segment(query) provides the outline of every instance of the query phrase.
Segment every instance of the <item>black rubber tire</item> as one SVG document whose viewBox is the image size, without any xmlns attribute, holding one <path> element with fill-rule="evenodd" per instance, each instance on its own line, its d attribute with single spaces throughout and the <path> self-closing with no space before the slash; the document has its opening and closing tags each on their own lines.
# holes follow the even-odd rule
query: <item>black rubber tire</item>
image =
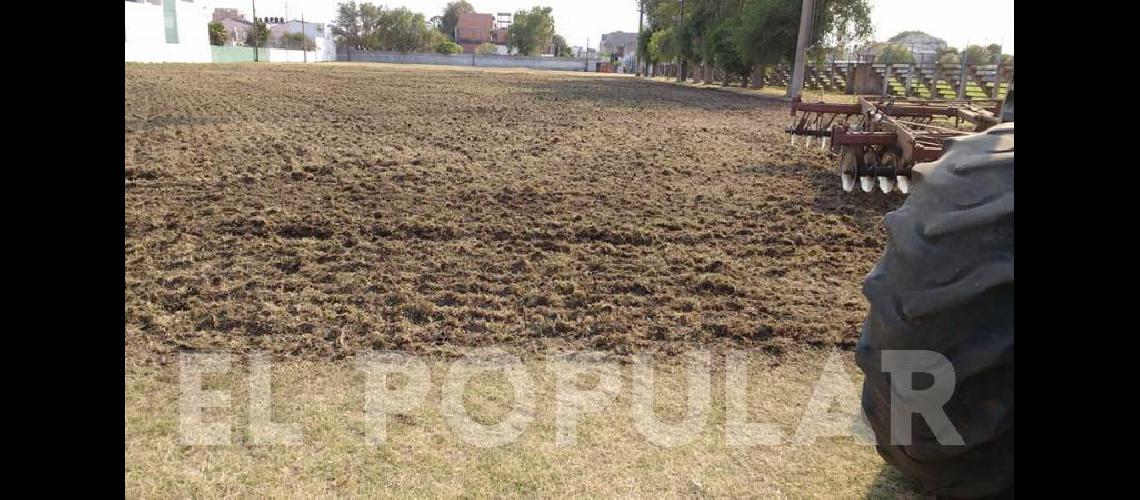
<svg viewBox="0 0 1140 500">
<path fill-rule="evenodd" d="M 986 131 L 950 140 L 940 161 L 915 166 L 911 178 L 911 193 L 901 208 L 886 215 L 888 242 L 884 255 L 864 281 L 863 291 L 871 306 L 856 349 L 856 360 L 865 374 L 862 404 L 883 459 L 936 495 L 967 498 L 1011 494 L 1014 481 L 1013 441 L 1014 297 L 1014 186 L 1013 123 L 1003 123 Z M 942 407 L 966 445 L 940 445 L 923 417 L 912 415 L 912 444 L 896 445 L 890 441 L 891 383 L 889 374 L 881 371 L 880 355 L 883 350 L 913 350 L 937 351 L 950 361 L 956 380 L 952 398 Z"/>
</svg>

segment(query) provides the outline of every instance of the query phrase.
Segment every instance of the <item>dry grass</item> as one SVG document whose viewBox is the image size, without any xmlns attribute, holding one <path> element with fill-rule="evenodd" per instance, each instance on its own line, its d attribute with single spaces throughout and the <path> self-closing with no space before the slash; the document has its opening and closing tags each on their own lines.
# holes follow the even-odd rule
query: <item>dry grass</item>
<svg viewBox="0 0 1140 500">
<path fill-rule="evenodd" d="M 292 361 L 273 366 L 273 421 L 300 423 L 304 437 L 303 445 L 256 446 L 248 441 L 247 369 L 238 362 L 230 374 L 206 379 L 206 388 L 232 391 L 232 408 L 207 412 L 207 421 L 231 421 L 234 431 L 233 446 L 182 446 L 177 423 L 178 374 L 174 366 L 132 365 L 127 369 L 126 449 L 128 497 L 253 495 L 284 496 L 530 496 L 534 495 L 641 496 L 885 497 L 918 496 L 913 486 L 884 464 L 871 446 L 857 444 L 851 437 L 821 438 L 812 445 L 735 447 L 725 444 L 724 372 L 714 355 L 713 392 L 709 423 L 692 443 L 675 448 L 658 447 L 642 437 L 631 424 L 629 366 L 623 367 L 624 387 L 612 407 L 583 419 L 575 446 L 557 447 L 554 443 L 553 395 L 554 377 L 537 358 L 525 362 L 539 389 L 535 419 L 516 442 L 497 448 L 480 448 L 461 442 L 440 416 L 440 385 L 447 366 L 441 359 L 429 360 L 433 385 L 423 405 L 410 413 L 389 417 L 387 444 L 375 447 L 365 444 L 363 427 L 363 375 L 350 363 Z M 777 356 L 756 351 L 750 358 L 750 421 L 779 424 L 789 436 L 794 434 L 828 354 L 825 350 L 803 349 Z M 513 398 L 502 379 L 490 375 L 473 378 L 463 399 L 473 418 L 495 424 L 508 412 Z M 685 377 L 676 356 L 658 359 L 656 405 L 661 419 L 680 418 L 684 402 Z M 845 368 L 857 387 L 862 377 L 846 353 Z"/>
</svg>

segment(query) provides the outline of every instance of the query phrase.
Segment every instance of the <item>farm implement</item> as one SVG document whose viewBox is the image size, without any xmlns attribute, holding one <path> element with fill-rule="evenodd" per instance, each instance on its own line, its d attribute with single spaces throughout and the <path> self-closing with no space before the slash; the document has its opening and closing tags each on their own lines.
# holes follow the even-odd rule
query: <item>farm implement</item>
<svg viewBox="0 0 1140 500">
<path fill-rule="evenodd" d="M 871 192 L 876 184 L 884 194 L 896 189 L 905 194 L 909 192 L 911 170 L 914 164 L 934 161 L 941 158 L 944 142 L 948 139 L 986 130 L 1000 122 L 1002 101 L 992 100 L 951 101 L 947 100 L 910 100 L 891 96 L 877 97 L 859 96 L 854 104 L 828 103 L 821 102 L 807 103 L 797 96 L 793 101 L 791 109 L 793 120 L 788 132 L 794 146 L 797 136 L 804 137 L 805 145 L 811 147 L 812 141 L 818 139 L 820 148 L 825 149 L 838 158 L 838 169 L 843 190 L 853 191 L 857 179 L 863 192 Z"/>
</svg>

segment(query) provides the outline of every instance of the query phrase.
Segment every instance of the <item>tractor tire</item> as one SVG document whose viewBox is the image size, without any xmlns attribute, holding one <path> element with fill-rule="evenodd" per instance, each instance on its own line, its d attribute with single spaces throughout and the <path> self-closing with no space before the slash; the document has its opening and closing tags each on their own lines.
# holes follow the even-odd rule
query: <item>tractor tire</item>
<svg viewBox="0 0 1140 500">
<path fill-rule="evenodd" d="M 865 375 L 861 406 L 875 435 L 877 450 L 886 461 L 936 495 L 956 498 L 999 497 L 1012 495 L 1014 480 L 1013 440 L 1014 306 L 1014 184 L 1013 123 L 1002 123 L 984 132 L 947 140 L 941 160 L 913 167 L 911 193 L 900 209 L 885 215 L 888 241 L 884 254 L 865 280 L 862 289 L 871 306 L 856 348 L 856 360 Z M 941 444 L 924 417 L 912 412 L 910 445 L 891 440 L 891 404 L 914 408 L 915 402 L 902 399 L 891 385 L 890 374 L 881 370 L 881 353 L 888 350 L 924 350 L 937 352 L 950 362 L 955 378 L 952 397 L 941 406 L 964 444 Z M 921 378 L 895 381 L 896 386 L 922 391 Z M 946 436 L 945 427 L 935 425 L 940 435 Z"/>
</svg>

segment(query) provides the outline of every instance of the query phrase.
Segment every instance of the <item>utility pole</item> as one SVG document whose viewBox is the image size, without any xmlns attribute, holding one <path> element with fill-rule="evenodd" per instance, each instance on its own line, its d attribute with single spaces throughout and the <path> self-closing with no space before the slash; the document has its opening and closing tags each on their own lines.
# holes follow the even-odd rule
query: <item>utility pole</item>
<svg viewBox="0 0 1140 500">
<path fill-rule="evenodd" d="M 676 82 L 681 82 L 685 81 L 686 61 L 683 54 L 678 54 L 679 60 L 677 78 Z M 684 0 L 680 0 L 681 14 L 678 23 L 677 38 L 678 42 L 683 34 L 684 12 Z M 678 43 L 678 49 L 681 44 Z"/>
<path fill-rule="evenodd" d="M 253 27 L 254 55 L 254 62 L 258 62 L 258 45 L 259 31 L 257 22 L 256 9 L 256 4 L 255 0 L 251 0 L 253 13 L 252 15 L 254 19 Z"/>
<path fill-rule="evenodd" d="M 792 83 L 787 90 L 787 97 L 793 97 L 801 94 L 804 79 L 806 51 L 812 27 L 812 15 L 814 11 L 814 0 L 803 0 L 800 25 L 794 63 Z"/>
<path fill-rule="evenodd" d="M 644 0 L 638 0 L 639 6 L 639 25 L 637 41 L 637 48 L 639 49 L 641 35 L 642 31 L 644 8 Z M 641 55 L 640 50 L 635 50 L 635 64 L 636 76 L 640 77 L 642 74 L 640 62 L 641 60 Z"/>
<path fill-rule="evenodd" d="M 303 62 L 307 64 L 307 49 L 306 45 L 307 39 L 307 34 L 306 36 L 307 28 L 304 19 L 304 15 L 303 11 L 301 15 L 302 31 L 302 42 Z"/>
</svg>

